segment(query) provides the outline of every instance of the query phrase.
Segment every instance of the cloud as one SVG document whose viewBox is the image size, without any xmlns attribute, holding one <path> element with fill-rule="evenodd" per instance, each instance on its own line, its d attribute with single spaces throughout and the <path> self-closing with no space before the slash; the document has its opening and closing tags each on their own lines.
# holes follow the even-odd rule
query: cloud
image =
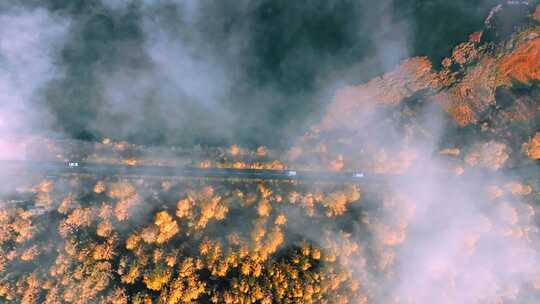
<svg viewBox="0 0 540 304">
<path fill-rule="evenodd" d="M 395 287 L 392 291 L 393 297 L 420 303 L 474 303 L 478 301 L 492 302 L 498 299 L 516 297 L 520 291 L 534 280 L 539 264 L 539 255 L 535 249 L 538 245 L 537 240 L 529 238 L 525 235 L 519 235 L 519 231 L 534 229 L 532 218 L 526 211 L 531 207 L 519 197 L 507 197 L 503 199 L 490 199 L 487 192 L 488 183 L 482 178 L 465 176 L 456 178 L 439 176 L 429 173 L 449 171 L 445 165 L 431 158 L 420 158 L 423 169 L 409 172 L 403 180 L 390 182 L 391 191 L 404 194 L 415 204 L 416 214 L 407 225 L 407 240 L 397 249 Z M 491 179 L 491 183 L 501 185 L 507 181 L 502 174 Z M 392 218 L 398 218 L 403 215 L 387 209 L 387 214 Z"/>
<path fill-rule="evenodd" d="M 233 81 L 233 71 L 199 35 L 189 20 L 195 12 L 183 12 L 181 7 L 172 6 L 173 16 L 169 18 L 160 11 L 155 12 L 156 7 L 148 5 L 142 8 L 142 19 L 140 24 L 143 36 L 142 48 L 144 64 L 137 64 L 118 62 L 110 66 L 100 66 L 93 72 L 102 91 L 103 104 L 98 108 L 97 117 L 91 128 L 99 133 L 118 138 L 133 138 L 144 135 L 146 130 L 164 137 L 166 142 L 175 141 L 173 136 L 197 136 L 188 129 L 205 130 L 213 134 L 225 136 L 222 132 L 230 127 L 227 120 L 231 115 L 224 102 Z M 174 26 L 174 22 L 181 23 L 181 27 Z"/>
<path fill-rule="evenodd" d="M 66 34 L 69 28 L 69 20 L 52 14 L 44 9 L 30 9 L 16 6 L 0 11 L 0 159 L 22 158 L 24 154 L 24 145 L 11 141 L 15 137 L 25 135 L 52 135 L 53 116 L 44 105 L 43 91 L 50 81 L 63 76 L 63 70 L 58 64 L 58 57 L 66 38 Z"/>
<path fill-rule="evenodd" d="M 44 92 L 49 83 L 64 76 L 64 72 L 62 66 L 58 64 L 61 51 L 70 27 L 69 19 L 56 15 L 45 9 L 3 4 L 0 8 L 0 161 L 22 160 L 27 157 L 27 141 L 36 136 L 57 136 L 57 132 L 53 131 L 54 117 L 45 104 Z M 1 197 L 14 192 L 19 183 L 33 178 L 29 175 L 19 176 L 13 167 L 6 166 L 3 161 L 0 165 L 0 193 Z"/>
<path fill-rule="evenodd" d="M 396 28 L 373 16 L 384 16 L 394 25 L 391 0 L 372 5 L 339 1 L 322 1 L 300 4 L 266 1 L 255 3 L 247 1 L 213 2 L 164 0 L 160 1 L 105 1 L 101 3 L 73 5 L 46 2 L 49 7 L 60 14 L 73 17 L 71 30 L 60 62 L 66 70 L 66 78 L 47 87 L 47 103 L 59 127 L 74 137 L 89 139 L 110 137 L 150 144 L 179 144 L 189 146 L 195 143 L 218 145 L 237 143 L 249 145 L 286 145 L 319 115 L 329 90 L 337 83 L 374 76 L 381 70 L 393 67 L 406 52 L 407 28 L 405 20 Z"/>
<path fill-rule="evenodd" d="M 2 109 L 0 113 L 0 134 L 19 133 L 37 131 L 37 127 L 50 127 L 50 115 L 42 105 L 42 98 L 40 94 L 49 81 L 63 76 L 62 70 L 57 64 L 59 52 L 66 37 L 66 33 L 69 27 L 69 22 L 42 9 L 35 9 L 13 8 L 0 13 L 0 99 L 2 103 Z"/>
<path fill-rule="evenodd" d="M 348 157 L 354 157 L 362 147 L 376 147 L 387 151 L 389 155 L 397 155 L 399 151 L 410 151 L 416 156 L 408 170 L 402 174 L 392 175 L 382 175 L 374 187 L 368 184 L 360 185 L 364 194 L 360 208 L 364 214 L 358 220 L 358 225 L 365 225 L 362 232 L 354 235 L 359 245 L 366 249 L 367 254 L 343 257 L 345 265 L 358 265 L 353 268 L 360 282 L 370 294 L 374 303 L 478 303 L 489 303 L 516 298 L 521 301 L 539 275 L 538 230 L 535 221 L 535 209 L 531 204 L 530 197 L 511 189 L 519 179 L 507 176 L 503 170 L 486 172 L 469 166 L 463 175 L 455 176 L 450 163 L 438 157 L 438 152 L 446 147 L 444 139 L 451 135 L 458 143 L 463 142 L 462 153 L 468 147 L 483 146 L 484 138 L 469 138 L 468 142 L 457 140 L 463 133 L 446 128 L 444 114 L 438 108 L 426 101 L 427 110 L 418 112 L 414 119 L 414 126 L 403 127 L 399 122 L 389 122 L 373 112 L 363 119 L 370 125 L 368 136 L 354 138 L 350 147 L 341 151 Z M 396 133 L 406 131 L 409 136 L 396 137 Z M 429 137 L 423 134 L 424 126 L 430 129 Z M 343 229 L 337 223 L 333 230 L 338 232 Z M 356 261 L 369 260 L 368 266 Z M 501 194 L 493 197 L 493 189 Z M 356 131 L 363 133 L 365 128 Z M 371 154 L 365 157 L 376 158 Z M 339 233 L 333 237 L 339 239 Z"/>
</svg>

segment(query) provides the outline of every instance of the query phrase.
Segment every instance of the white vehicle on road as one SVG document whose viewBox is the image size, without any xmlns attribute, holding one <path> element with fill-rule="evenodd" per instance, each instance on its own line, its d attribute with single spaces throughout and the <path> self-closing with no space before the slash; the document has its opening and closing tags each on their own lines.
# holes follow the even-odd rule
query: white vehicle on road
<svg viewBox="0 0 540 304">
<path fill-rule="evenodd" d="M 365 177 L 364 173 L 359 172 L 355 172 L 353 175 L 354 178 L 363 178 Z"/>
</svg>

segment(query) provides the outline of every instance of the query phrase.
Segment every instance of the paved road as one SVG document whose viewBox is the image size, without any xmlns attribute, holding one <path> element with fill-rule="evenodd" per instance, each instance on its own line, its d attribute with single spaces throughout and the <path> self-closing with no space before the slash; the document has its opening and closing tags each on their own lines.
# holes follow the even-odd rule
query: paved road
<svg viewBox="0 0 540 304">
<path fill-rule="evenodd" d="M 378 174 L 359 172 L 328 172 L 285 170 L 275 170 L 212 168 L 206 169 L 191 167 L 154 166 L 149 165 L 139 166 L 119 165 L 101 164 L 77 162 L 66 163 L 60 162 L 4 161 L 0 160 L 0 174 L 28 174 L 29 172 L 42 173 L 49 175 L 76 174 L 88 174 L 106 176 L 135 176 L 168 177 L 211 178 L 234 179 L 271 180 L 290 180 L 313 181 L 344 182 L 342 183 L 375 182 L 400 177 L 385 176 Z M 514 176 L 519 178 L 540 180 L 540 165 L 520 168 L 505 169 L 505 176 Z M 479 170 L 468 173 L 487 177 L 492 176 L 492 172 Z"/>
<path fill-rule="evenodd" d="M 297 180 L 320 181 L 351 182 L 356 182 L 368 178 L 363 173 L 357 172 L 348 172 L 344 173 L 285 170 L 238 169 L 226 168 L 211 168 L 207 169 L 191 167 L 178 167 L 146 165 L 139 166 L 121 165 L 101 164 L 77 162 L 68 163 L 56 162 L 7 161 L 0 161 L 0 167 L 3 172 L 11 172 L 11 174 L 16 174 L 32 172 L 37 173 L 44 173 L 49 175 L 70 174 L 90 174 L 108 176 L 114 175 L 135 176 L 166 177 L 214 178 L 233 179 L 276 180 Z M 374 174 L 371 178 L 375 178 Z"/>
</svg>

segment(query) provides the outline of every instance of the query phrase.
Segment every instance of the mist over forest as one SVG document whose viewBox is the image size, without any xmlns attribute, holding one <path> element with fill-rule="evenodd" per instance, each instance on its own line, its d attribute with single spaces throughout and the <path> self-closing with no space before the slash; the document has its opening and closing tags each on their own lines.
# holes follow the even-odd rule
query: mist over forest
<svg viewBox="0 0 540 304">
<path fill-rule="evenodd" d="M 73 0 L 21 1 L 0 4 L 4 16 L 38 11 L 49 16 L 51 24 L 67 23 L 64 33 L 41 43 L 55 45 L 51 59 L 51 69 L 37 73 L 32 77 L 45 79 L 28 106 L 48 113 L 48 128 L 35 128 L 58 136 L 89 140 L 98 140 L 105 137 L 150 145 L 224 145 L 237 142 L 249 146 L 268 145 L 278 147 L 286 146 L 324 114 L 325 106 L 338 86 L 360 83 L 395 67 L 401 60 L 413 55 L 426 55 L 436 63 L 450 53 L 454 45 L 476 29 L 481 28 L 486 15 L 497 1 L 349 1 L 345 0 L 325 1 L 99 1 Z M 25 32 L 13 37 L 24 37 Z"/>
<path fill-rule="evenodd" d="M 199 0 L 21 0 L 0 3 L 0 302 L 28 304 L 110 304 L 249 303 L 346 304 L 447 304 L 538 303 L 540 292 L 540 1 L 364 0 L 297 1 Z"/>
</svg>

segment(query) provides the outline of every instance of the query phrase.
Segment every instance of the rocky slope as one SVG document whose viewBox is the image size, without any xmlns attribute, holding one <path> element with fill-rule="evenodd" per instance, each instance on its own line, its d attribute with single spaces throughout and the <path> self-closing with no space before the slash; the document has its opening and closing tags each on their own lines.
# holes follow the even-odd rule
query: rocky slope
<svg viewBox="0 0 540 304">
<path fill-rule="evenodd" d="M 315 126 L 301 139 L 293 150 L 295 159 L 316 155 L 327 154 L 322 158 L 329 168 L 336 168 L 334 164 L 337 159 L 344 163 L 339 169 L 359 167 L 359 159 L 363 158 L 361 151 L 370 148 L 377 150 L 376 140 L 366 140 L 365 134 L 390 128 L 401 128 L 401 134 L 393 134 L 396 147 L 400 141 L 403 149 L 406 145 L 407 138 L 425 136 L 426 132 L 418 124 L 417 116 L 428 108 L 432 111 L 443 110 L 445 114 L 440 118 L 446 125 L 440 133 L 431 135 L 443 138 L 452 137 L 448 141 L 459 141 L 464 149 L 468 138 L 473 134 L 478 138 L 496 138 L 511 147 L 516 159 L 520 159 L 525 155 L 519 146 L 534 137 L 539 128 L 540 114 L 540 22 L 538 18 L 539 8 L 530 5 L 508 4 L 494 9 L 487 20 L 484 31 L 472 33 L 467 41 L 456 46 L 451 54 L 441 62 L 438 70 L 439 63 L 433 63 L 424 57 L 411 58 L 403 62 L 392 71 L 363 84 L 343 88 L 337 91 L 321 123 Z M 513 26 L 510 34 L 504 32 L 507 27 L 499 29 L 499 18 L 516 5 L 528 8 Z M 368 168 L 375 160 L 366 159 L 361 168 Z M 354 146 L 359 142 L 363 142 L 363 149 Z M 535 145 L 529 145 L 529 150 Z"/>
</svg>

